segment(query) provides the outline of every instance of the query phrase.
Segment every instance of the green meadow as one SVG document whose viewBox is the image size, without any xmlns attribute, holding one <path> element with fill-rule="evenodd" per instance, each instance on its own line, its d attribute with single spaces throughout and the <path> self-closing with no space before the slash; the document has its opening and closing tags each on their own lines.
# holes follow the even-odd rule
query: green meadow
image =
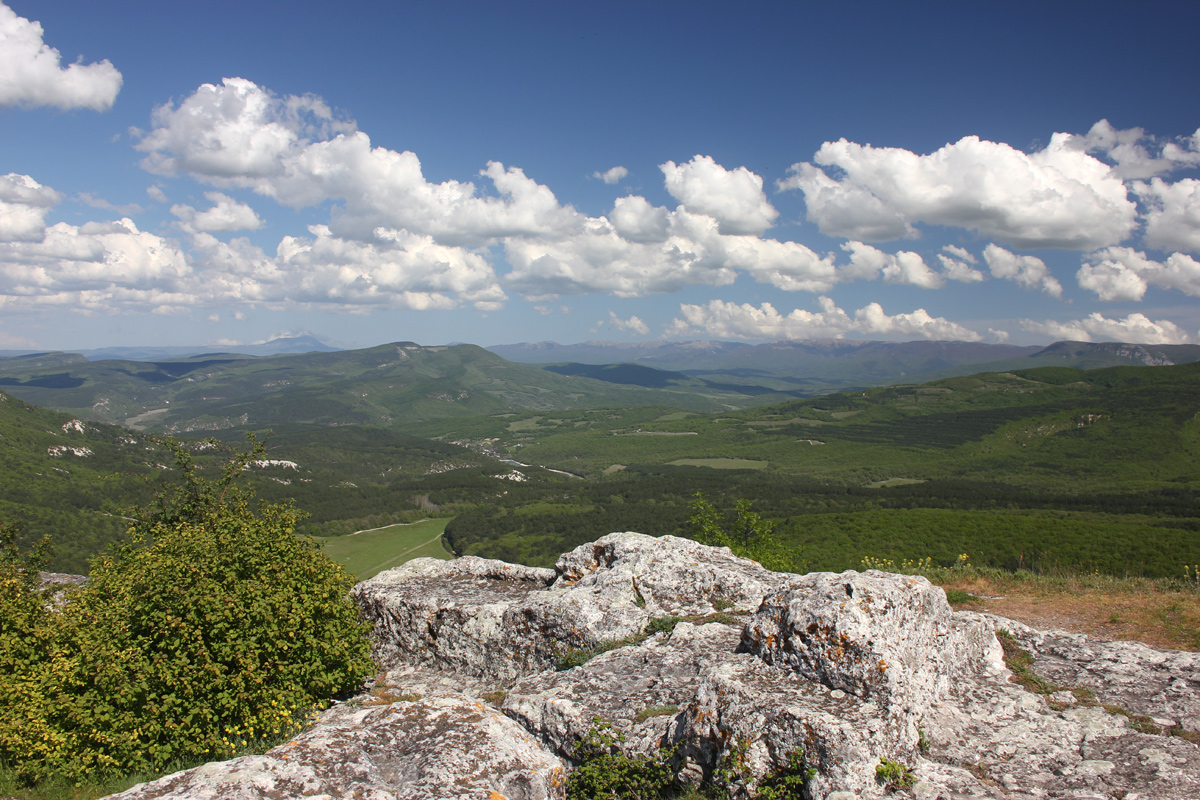
<svg viewBox="0 0 1200 800">
<path fill-rule="evenodd" d="M 405 524 L 399 524 L 323 539 L 324 551 L 330 558 L 346 567 L 360 581 L 419 557 L 429 557 L 447 560 L 453 557 L 442 545 L 441 537 L 450 518 L 440 518 Z"/>
</svg>

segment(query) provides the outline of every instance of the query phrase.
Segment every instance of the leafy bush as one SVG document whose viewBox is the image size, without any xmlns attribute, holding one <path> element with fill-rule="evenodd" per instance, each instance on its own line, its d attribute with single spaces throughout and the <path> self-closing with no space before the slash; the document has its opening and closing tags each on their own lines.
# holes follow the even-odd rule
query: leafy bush
<svg viewBox="0 0 1200 800">
<path fill-rule="evenodd" d="M 64 746 L 64 740 L 60 732 L 53 729 L 40 711 L 52 698 L 51 687 L 46 679 L 50 650 L 47 622 L 51 614 L 47 607 L 50 599 L 39 588 L 38 571 L 49 560 L 49 543 L 46 539 L 28 553 L 21 553 L 16 544 L 17 526 L 0 525 L 0 758 L 19 750 L 26 753 L 31 760 L 50 758 Z"/>
<path fill-rule="evenodd" d="M 902 763 L 883 757 L 876 767 L 876 779 L 890 789 L 905 789 L 914 785 L 915 777 L 911 769 Z"/>
<path fill-rule="evenodd" d="M 576 746 L 574 757 L 578 764 L 568 778 L 567 797 L 571 800 L 608 800 L 612 798 L 628 798 L 632 800 L 648 800 L 661 797 L 674 780 L 670 762 L 673 752 L 668 749 L 659 749 L 654 757 L 624 754 L 621 747 L 625 740 L 623 732 L 613 732 L 611 724 L 596 717 L 587 734 Z"/>
<path fill-rule="evenodd" d="M 764 800 L 787 800 L 803 798 L 808 783 L 816 774 L 816 770 L 806 764 L 803 748 L 798 748 L 787 754 L 786 764 L 777 771 L 761 780 L 757 785 L 758 797 Z"/>
<path fill-rule="evenodd" d="M 768 569 L 778 571 L 789 571 L 796 559 L 795 553 L 787 552 L 776 535 L 774 523 L 763 519 L 760 514 L 751 510 L 751 501 L 742 497 L 735 502 L 735 516 L 732 524 L 724 529 L 720 514 L 702 492 L 696 492 L 691 507 L 692 512 L 687 524 L 689 535 L 696 541 L 704 545 L 729 547 L 735 555 L 751 559 Z"/>
<path fill-rule="evenodd" d="M 158 769 L 177 761 L 227 757 L 250 740 L 265 738 L 295 725 L 328 697 L 355 689 L 372 669 L 366 625 L 347 594 L 352 582 L 344 570 L 324 556 L 312 540 L 294 535 L 299 513 L 287 504 L 253 507 L 251 495 L 233 484 L 248 462 L 263 457 L 261 444 L 231 458 L 215 481 L 202 479 L 184 446 L 168 440 L 183 482 L 159 497 L 157 507 L 137 514 L 128 542 L 93 562 L 89 584 L 70 594 L 61 612 L 27 615 L 27 628 L 40 644 L 42 659 L 24 674 L 23 715 L 0 722 L 0 755 L 28 782 L 62 775 L 78 780 L 100 774 Z M 9 620 L 8 609 L 30 604 L 5 591 L 2 619 Z M 14 729 L 37 725 L 39 738 Z"/>
</svg>

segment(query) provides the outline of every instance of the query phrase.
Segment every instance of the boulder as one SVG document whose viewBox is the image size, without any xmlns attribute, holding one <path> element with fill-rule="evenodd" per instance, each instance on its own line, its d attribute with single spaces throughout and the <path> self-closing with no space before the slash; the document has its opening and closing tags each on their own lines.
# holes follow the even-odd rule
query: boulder
<svg viewBox="0 0 1200 800">
<path fill-rule="evenodd" d="M 919 714 L 932 702 L 946 696 L 956 675 L 995 667 L 1002 658 L 998 643 L 987 624 L 955 622 L 943 591 L 922 577 L 894 575 L 873 570 L 865 572 L 814 573 L 790 580 L 766 596 L 743 632 L 743 647 L 767 663 L 790 669 L 800 676 L 878 704 L 885 712 Z"/>
<path fill-rule="evenodd" d="M 419 663 L 506 683 L 554 666 L 569 649 L 584 650 L 639 634 L 651 620 L 660 616 L 707 614 L 720 608 L 751 609 L 781 577 L 746 559 L 736 557 L 726 548 L 710 548 L 673 536 L 658 538 L 626 531 L 581 546 L 560 558 L 554 570 L 536 569 L 468 556 L 450 562 L 420 558 L 358 584 L 352 592 L 375 627 L 375 655 L 385 667 L 400 663 Z"/>
</svg>

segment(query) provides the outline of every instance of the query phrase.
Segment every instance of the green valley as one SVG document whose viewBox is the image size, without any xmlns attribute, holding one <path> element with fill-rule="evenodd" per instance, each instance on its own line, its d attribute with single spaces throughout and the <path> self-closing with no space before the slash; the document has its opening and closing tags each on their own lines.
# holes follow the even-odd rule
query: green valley
<svg viewBox="0 0 1200 800">
<path fill-rule="evenodd" d="M 256 493 L 266 501 L 292 500 L 307 514 L 300 530 L 323 537 L 353 571 L 371 570 L 401 552 L 438 556 L 437 544 L 396 526 L 430 518 L 452 550 L 546 566 L 562 552 L 614 529 L 683 535 L 697 490 L 728 510 L 742 497 L 777 525 L 798 570 L 854 568 L 865 557 L 951 561 L 965 551 L 979 564 L 1003 568 L 1080 569 L 1169 577 L 1200 561 L 1200 363 L 1082 369 L 1060 366 L 1015 369 L 765 403 L 766 396 L 714 396 L 710 385 L 678 374 L 637 368 L 563 368 L 564 374 L 507 362 L 474 346 L 431 348 L 400 344 L 358 351 L 263 357 L 205 356 L 170 362 L 88 361 L 62 354 L 1 360 L 13 391 L 54 400 L 67 414 L 37 409 L 11 399 L 2 407 L 7 483 L 2 517 L 24 521 L 26 541 L 48 531 L 61 543 L 56 568 L 80 570 L 87 557 L 122 534 L 121 508 L 144 498 L 163 473 L 141 433 L 81 419 L 130 415 L 139 426 L 193 435 L 214 435 L 231 448 L 241 446 L 248 431 L 267 438 L 269 456 L 247 474 Z M 1069 350 L 1073 358 L 1112 358 L 1092 346 Z"/>
</svg>

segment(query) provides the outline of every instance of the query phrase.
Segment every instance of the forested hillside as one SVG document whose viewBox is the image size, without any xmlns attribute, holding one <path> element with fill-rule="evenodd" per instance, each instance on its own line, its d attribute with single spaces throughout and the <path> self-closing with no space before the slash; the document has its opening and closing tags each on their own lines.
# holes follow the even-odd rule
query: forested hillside
<svg viewBox="0 0 1200 800">
<path fill-rule="evenodd" d="M 300 528 L 309 533 L 332 535 L 385 524 L 453 513 L 458 508 L 511 486 L 517 474 L 525 483 L 558 479 L 542 470 L 518 471 L 492 457 L 452 445 L 390 431 L 348 427 L 292 427 L 273 434 L 263 431 L 269 457 L 253 462 L 246 478 L 262 499 L 294 502 L 305 515 Z M 123 537 L 130 520 L 124 518 L 131 506 L 147 503 L 159 482 L 178 479 L 169 452 L 144 434 L 113 426 L 83 421 L 70 415 L 35 407 L 0 392 L 0 522 L 18 525 L 18 542 L 24 547 L 46 535 L 54 540 L 53 570 L 84 573 L 89 558 Z M 225 448 L 193 439 L 190 446 L 202 471 L 219 465 Z M 245 433 L 228 433 L 227 443 L 231 449 L 245 449 Z"/>
<path fill-rule="evenodd" d="M 249 479 L 264 500 L 292 500 L 311 516 L 300 525 L 305 532 L 328 536 L 431 516 L 457 515 L 446 530 L 455 551 L 541 564 L 576 545 L 613 530 L 681 534 L 698 489 L 726 509 L 743 497 L 774 521 L 793 551 L 796 569 L 853 567 L 863 556 L 952 560 L 965 551 L 981 565 L 1082 568 L 1162 576 L 1200 562 L 1200 364 L 1095 369 L 1037 368 L 850 392 L 712 415 L 663 406 L 509 411 L 407 423 L 399 430 L 357 425 L 283 423 L 270 434 L 265 426 L 245 425 L 218 431 L 226 443 L 239 447 L 248 429 L 268 438 L 268 458 L 253 467 Z M 4 478 L 13 489 L 4 494 L 3 519 L 23 521 L 27 540 L 47 531 L 60 541 L 56 568 L 80 570 L 87 556 L 122 533 L 121 508 L 142 498 L 163 470 L 145 435 L 34 408 L 8 398 L 3 405 Z"/>
<path fill-rule="evenodd" d="M 431 419 L 453 419 L 479 415 L 539 409 L 621 407 L 663 404 L 700 411 L 739 408 L 760 401 L 739 391 L 705 386 L 700 382 L 656 388 L 618 385 L 590 378 L 559 375 L 533 366 L 511 363 L 475 345 L 425 347 L 410 343 L 397 343 L 361 350 L 251 357 L 230 353 L 160 361 L 85 360 L 82 356 L 61 353 L 0 359 L 0 387 L 28 402 L 74 414 L 82 418 L 179 435 L 204 435 L 213 431 L 251 427 L 262 428 L 294 424 L 395 426 Z"/>
<path fill-rule="evenodd" d="M 537 563 L 584 540 L 578 531 L 633 529 L 659 534 L 684 532 L 691 496 L 700 489 L 731 509 L 735 497 L 750 497 L 792 546 L 796 569 L 854 568 L 864 556 L 952 561 L 963 551 L 981 564 L 1006 567 L 1066 568 L 1161 576 L 1182 574 L 1183 565 L 1200 561 L 1200 364 L 1168 367 L 1084 370 L 1045 368 L 846 393 L 724 415 L 706 416 L 651 411 L 510 417 L 488 427 L 481 420 L 472 435 L 497 437 L 528 460 L 588 475 L 590 482 L 562 493 L 543 487 L 527 487 L 456 518 L 446 532 L 458 550 Z"/>
</svg>

